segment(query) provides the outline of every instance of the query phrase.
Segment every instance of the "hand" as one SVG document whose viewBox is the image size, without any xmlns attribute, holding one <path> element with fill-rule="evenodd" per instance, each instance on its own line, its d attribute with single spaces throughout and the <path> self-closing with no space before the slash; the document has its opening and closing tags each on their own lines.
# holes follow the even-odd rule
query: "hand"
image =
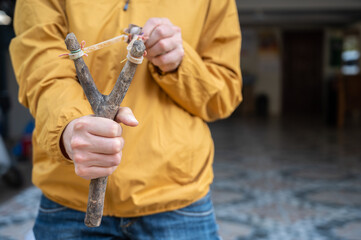
<svg viewBox="0 0 361 240">
<path fill-rule="evenodd" d="M 128 126 L 137 126 L 138 123 L 132 112 L 129 108 L 121 107 L 118 112 L 115 121 L 105 118 L 90 116 L 86 116 L 75 119 L 68 124 L 63 133 L 62 138 L 63 147 L 69 157 L 73 160 L 75 167 L 75 173 L 86 180 L 107 176 L 113 173 L 120 163 L 124 144 L 124 140 L 122 137 L 122 127 L 117 123 L 122 123 Z"/>
<path fill-rule="evenodd" d="M 179 27 L 175 26 L 171 23 L 169 19 L 165 18 L 150 18 L 145 24 L 143 28 L 144 36 L 149 38 L 145 41 L 145 45 L 147 49 L 147 54 L 146 58 L 153 64 L 157 67 L 164 72 L 168 72 L 176 70 L 180 64 L 184 56 L 183 41 L 182 42 L 181 30 Z"/>
</svg>

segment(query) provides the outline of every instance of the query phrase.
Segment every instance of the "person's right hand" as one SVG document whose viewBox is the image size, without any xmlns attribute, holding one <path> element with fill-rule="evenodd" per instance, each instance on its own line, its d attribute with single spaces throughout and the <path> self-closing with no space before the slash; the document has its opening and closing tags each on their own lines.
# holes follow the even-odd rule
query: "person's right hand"
<svg viewBox="0 0 361 240">
<path fill-rule="evenodd" d="M 117 167 L 120 163 L 124 144 L 124 140 L 122 137 L 122 127 L 117 123 L 122 123 L 128 126 L 137 126 L 138 123 L 132 112 L 129 108 L 121 107 L 118 112 L 115 121 L 104 118 L 92 116 L 86 116 L 75 119 L 69 123 L 63 132 L 62 139 L 62 143 L 65 151 L 69 158 L 73 160 L 75 167 L 75 171 L 77 175 L 85 179 L 92 179 L 107 176 L 114 172 Z"/>
<path fill-rule="evenodd" d="M 146 58 L 153 64 L 158 67 L 161 71 L 165 72 L 169 72 L 174 71 L 178 68 L 182 61 L 184 56 L 184 52 L 183 43 L 181 32 L 181 28 L 172 24 L 170 20 L 166 18 L 150 18 L 145 24 L 142 30 L 144 35 L 148 39 L 144 42 L 147 49 L 147 53 Z"/>
</svg>

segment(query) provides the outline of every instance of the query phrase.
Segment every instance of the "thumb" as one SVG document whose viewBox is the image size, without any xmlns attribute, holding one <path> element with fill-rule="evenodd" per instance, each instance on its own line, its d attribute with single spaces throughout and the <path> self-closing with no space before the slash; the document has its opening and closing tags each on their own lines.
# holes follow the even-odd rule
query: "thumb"
<svg viewBox="0 0 361 240">
<path fill-rule="evenodd" d="M 139 123 L 135 117 L 131 109 L 127 107 L 120 107 L 116 116 L 115 120 L 116 122 L 125 124 L 125 125 L 134 127 L 138 125 Z"/>
</svg>

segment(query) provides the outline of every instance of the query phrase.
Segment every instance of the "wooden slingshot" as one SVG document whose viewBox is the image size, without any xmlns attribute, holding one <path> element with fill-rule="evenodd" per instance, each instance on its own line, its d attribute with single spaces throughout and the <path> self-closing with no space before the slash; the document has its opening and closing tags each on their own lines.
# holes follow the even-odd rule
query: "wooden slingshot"
<svg viewBox="0 0 361 240">
<path fill-rule="evenodd" d="M 99 92 L 87 67 L 82 57 L 84 53 L 73 57 L 77 54 L 82 51 L 81 46 L 73 33 L 69 33 L 65 39 L 65 43 L 69 51 L 73 54 L 71 58 L 74 62 L 78 79 L 93 110 L 96 116 L 105 118 L 114 119 L 118 111 L 120 105 L 125 95 L 134 76 L 138 64 L 140 64 L 145 51 L 145 46 L 142 40 L 138 40 L 134 39 L 129 46 L 130 48 L 126 62 L 120 74 L 112 91 L 109 95 L 104 95 Z M 92 179 L 90 183 L 86 216 L 84 222 L 87 227 L 96 227 L 100 226 L 103 212 L 105 194 L 107 181 L 107 177 L 100 177 L 102 178 Z M 141 33 L 141 28 L 131 24 L 126 32 L 132 36 Z"/>
</svg>

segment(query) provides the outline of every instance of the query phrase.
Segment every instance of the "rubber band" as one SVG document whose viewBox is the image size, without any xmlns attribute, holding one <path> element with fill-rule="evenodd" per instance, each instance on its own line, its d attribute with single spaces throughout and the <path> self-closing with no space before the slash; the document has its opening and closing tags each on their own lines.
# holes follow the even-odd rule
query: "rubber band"
<svg viewBox="0 0 361 240">
<path fill-rule="evenodd" d="M 64 53 L 66 54 L 62 54 L 58 55 L 58 57 L 69 56 L 69 53 Z"/>
<path fill-rule="evenodd" d="M 130 41 L 130 42 L 127 47 L 128 54 L 126 59 L 127 59 L 131 62 L 137 64 L 141 64 L 143 61 L 144 57 L 147 53 L 145 51 L 143 56 L 138 58 L 136 57 L 131 56 L 130 52 L 134 42 L 137 40 L 141 40 L 144 41 L 148 38 L 141 33 L 140 35 L 134 35 L 132 38 L 132 35 L 128 33 L 123 32 L 121 35 L 93 45 L 85 48 L 85 43 L 84 39 L 81 43 L 81 48 L 71 52 L 59 55 L 59 57 L 68 56 L 71 60 L 75 60 L 80 58 L 85 55 L 85 56 L 89 56 L 88 55 L 87 53 L 101 49 L 108 46 L 112 45 L 117 42 L 122 41 L 126 42 Z"/>
<path fill-rule="evenodd" d="M 129 36 L 129 34 L 124 33 L 119 36 L 117 36 L 111 39 L 92 45 L 88 47 L 85 47 L 85 43 L 84 39 L 81 43 L 81 49 L 76 50 L 69 53 L 67 53 L 59 55 L 59 57 L 68 56 L 69 56 L 70 59 L 77 59 L 83 56 L 83 55 L 88 56 L 87 53 L 89 53 L 109 46 L 121 41 L 126 42 L 128 42 Z M 82 54 L 81 52 L 82 50 Z"/>
<path fill-rule="evenodd" d="M 131 62 L 135 64 L 141 64 L 143 61 L 144 57 L 142 56 L 138 58 L 136 57 L 131 56 L 130 52 L 132 48 L 135 41 L 140 39 L 142 37 L 138 35 L 134 35 L 134 36 L 131 42 L 128 44 L 127 49 L 128 53 L 127 55 L 127 59 Z"/>
<path fill-rule="evenodd" d="M 84 50 L 84 49 L 86 42 L 83 40 L 81 43 L 81 48 L 74 51 L 71 51 L 68 55 L 70 59 L 75 60 L 85 55 L 86 56 L 88 56 Z"/>
<path fill-rule="evenodd" d="M 142 56 L 139 58 L 131 56 L 130 52 L 128 52 L 127 57 L 127 59 L 131 62 L 135 64 L 141 64 L 143 61 L 144 57 Z"/>
<path fill-rule="evenodd" d="M 81 49 L 77 49 L 79 50 L 72 51 L 69 53 L 74 54 L 75 54 L 81 51 Z"/>
<path fill-rule="evenodd" d="M 75 51 L 73 51 L 69 54 L 69 58 L 73 60 L 79 59 L 81 57 L 85 55 L 84 51 L 80 49 L 79 49 Z"/>
<path fill-rule="evenodd" d="M 127 34 L 123 34 L 121 35 L 107 40 L 90 46 L 85 48 L 84 49 L 85 52 L 88 53 L 104 48 L 112 45 L 116 43 L 121 41 L 126 42 L 128 41 L 129 37 Z"/>
</svg>

